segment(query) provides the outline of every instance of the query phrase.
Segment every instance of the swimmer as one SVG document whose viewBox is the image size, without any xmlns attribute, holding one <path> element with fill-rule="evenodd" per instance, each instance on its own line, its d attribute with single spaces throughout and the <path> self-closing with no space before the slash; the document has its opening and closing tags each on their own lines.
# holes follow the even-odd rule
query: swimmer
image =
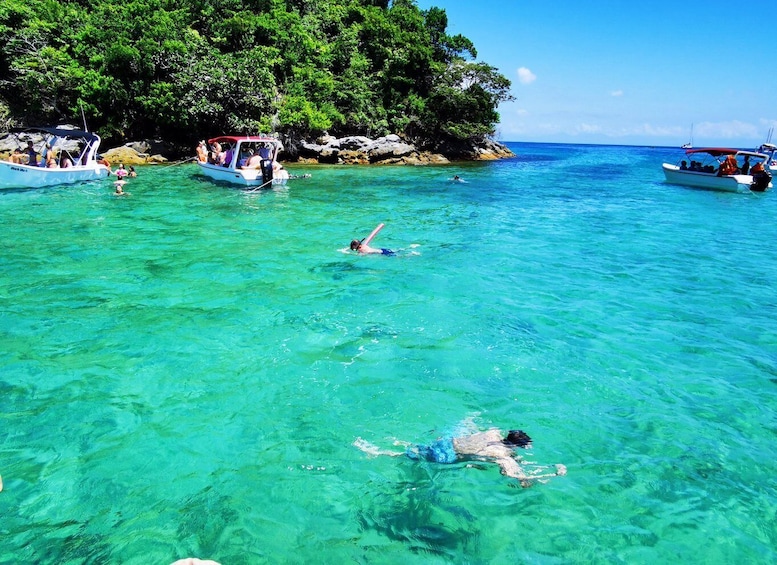
<svg viewBox="0 0 777 565">
<path fill-rule="evenodd" d="M 458 175 L 454 175 L 451 179 L 448 179 L 452 182 L 466 183 L 467 182 Z"/>
<path fill-rule="evenodd" d="M 503 437 L 501 432 L 494 427 L 486 431 L 457 437 L 441 438 L 429 445 L 415 445 L 397 441 L 394 445 L 404 445 L 408 448 L 403 452 L 383 450 L 358 437 L 352 444 L 369 455 L 407 456 L 412 459 L 446 464 L 455 462 L 478 461 L 497 463 L 502 474 L 508 477 L 517 479 L 524 488 L 531 486 L 534 480 L 566 475 L 566 467 L 560 464 L 554 465 L 556 472 L 547 474 L 538 474 L 545 466 L 536 467 L 528 472 L 520 465 L 521 458 L 514 453 L 517 448 L 528 449 L 532 447 L 532 440 L 523 430 L 511 430 Z"/>
<path fill-rule="evenodd" d="M 371 241 L 384 226 L 386 224 L 380 223 L 369 236 L 361 240 L 355 239 L 351 241 L 350 246 L 351 250 L 361 254 L 380 254 L 389 256 L 391 255 L 395 255 L 395 252 L 386 248 L 373 248 L 368 245 Z"/>
<path fill-rule="evenodd" d="M 130 194 L 123 191 L 123 187 L 126 183 L 128 181 L 122 180 L 118 180 L 114 182 L 115 190 L 114 194 L 118 196 L 127 196 Z"/>
</svg>

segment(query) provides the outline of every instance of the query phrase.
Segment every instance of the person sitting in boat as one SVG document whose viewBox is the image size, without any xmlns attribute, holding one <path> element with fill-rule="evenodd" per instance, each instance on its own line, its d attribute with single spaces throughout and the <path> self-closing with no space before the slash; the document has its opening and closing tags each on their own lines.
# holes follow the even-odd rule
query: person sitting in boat
<svg viewBox="0 0 777 565">
<path fill-rule="evenodd" d="M 222 149 L 222 147 L 219 142 L 215 142 L 212 146 L 212 149 L 210 153 L 210 158 L 209 162 L 213 164 L 222 164 L 224 155 Z"/>
<path fill-rule="evenodd" d="M 680 170 L 688 170 L 687 162 L 684 160 L 681 161 Z"/>
<path fill-rule="evenodd" d="M 740 170 L 741 174 L 745 175 L 749 174 L 750 168 L 750 157 L 749 155 L 745 155 L 744 160 L 744 162 Z"/>
<path fill-rule="evenodd" d="M 720 165 L 717 175 L 720 176 L 724 176 L 737 174 L 739 170 L 737 164 L 736 157 L 732 155 L 728 155 L 724 161 Z"/>
<path fill-rule="evenodd" d="M 25 164 L 25 160 L 24 156 L 18 147 L 13 150 L 13 151 L 9 158 L 9 161 L 14 164 Z"/>
<path fill-rule="evenodd" d="M 250 157 L 254 155 L 254 150 L 250 148 L 242 150 L 239 158 L 237 164 L 237 168 L 244 168 Z"/>
<path fill-rule="evenodd" d="M 73 162 L 69 155 L 63 150 L 60 155 L 59 164 L 59 168 L 69 168 L 74 166 Z"/>
<path fill-rule="evenodd" d="M 45 167 L 48 168 L 59 168 L 56 152 L 50 149 L 46 152 Z"/>
<path fill-rule="evenodd" d="M 250 155 L 241 168 L 246 169 L 261 169 L 261 163 L 263 159 L 260 153 L 255 153 Z"/>
<path fill-rule="evenodd" d="M 32 141 L 27 141 L 27 147 L 25 151 L 28 158 L 26 163 L 31 166 L 38 166 L 38 152 L 34 148 Z"/>
<path fill-rule="evenodd" d="M 225 167 L 230 167 L 232 164 L 232 162 L 234 154 L 234 148 L 230 148 L 224 153 L 222 162 L 220 164 Z"/>
</svg>

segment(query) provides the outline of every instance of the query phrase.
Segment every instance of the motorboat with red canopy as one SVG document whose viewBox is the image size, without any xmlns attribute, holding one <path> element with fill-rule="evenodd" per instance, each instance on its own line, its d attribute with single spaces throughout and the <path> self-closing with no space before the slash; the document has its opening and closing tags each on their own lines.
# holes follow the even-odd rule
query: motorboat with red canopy
<svg viewBox="0 0 777 565">
<path fill-rule="evenodd" d="M 275 185 L 285 184 L 288 174 L 277 161 L 277 156 L 281 146 L 280 141 L 270 136 L 245 136 L 223 135 L 209 139 L 204 152 L 207 156 L 197 162 L 202 174 L 216 181 L 245 187 L 270 188 Z"/>
<path fill-rule="evenodd" d="M 769 155 L 765 153 L 727 148 L 714 147 L 690 149 L 685 151 L 687 159 L 676 165 L 663 163 L 663 169 L 667 182 L 685 186 L 731 192 L 762 192 L 772 187 L 771 178 L 768 167 Z"/>
</svg>

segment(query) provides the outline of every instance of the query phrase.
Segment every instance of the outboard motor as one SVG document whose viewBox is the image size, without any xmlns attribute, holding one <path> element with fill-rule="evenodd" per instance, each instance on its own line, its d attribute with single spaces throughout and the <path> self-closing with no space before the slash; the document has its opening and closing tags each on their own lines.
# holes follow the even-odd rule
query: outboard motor
<svg viewBox="0 0 777 565">
<path fill-rule="evenodd" d="M 265 185 L 270 183 L 273 179 L 273 164 L 272 160 L 268 159 L 261 160 L 261 164 L 262 181 Z"/>
<path fill-rule="evenodd" d="M 753 180 L 751 184 L 751 191 L 760 192 L 764 192 L 767 188 L 772 179 L 771 174 L 767 171 L 762 171 L 753 175 Z"/>
</svg>

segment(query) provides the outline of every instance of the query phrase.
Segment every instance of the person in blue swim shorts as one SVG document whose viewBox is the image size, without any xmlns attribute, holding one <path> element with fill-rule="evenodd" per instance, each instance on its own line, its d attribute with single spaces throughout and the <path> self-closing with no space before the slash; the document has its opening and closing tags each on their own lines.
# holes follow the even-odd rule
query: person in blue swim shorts
<svg viewBox="0 0 777 565">
<path fill-rule="evenodd" d="M 358 437 L 353 444 L 369 455 L 407 456 L 411 459 L 446 464 L 471 461 L 495 462 L 504 476 L 518 479 L 522 487 L 530 487 L 534 480 L 566 475 L 566 466 L 559 464 L 554 465 L 556 472 L 549 474 L 540 474 L 548 466 L 535 466 L 527 472 L 520 464 L 521 458 L 515 454 L 518 448 L 527 449 L 532 447 L 532 439 L 523 430 L 510 430 L 504 437 L 500 430 L 493 428 L 486 431 L 457 437 L 441 438 L 428 445 L 417 445 L 394 442 L 398 445 L 406 445 L 407 449 L 403 452 L 383 450 Z"/>
<path fill-rule="evenodd" d="M 360 240 L 355 239 L 350 242 L 350 249 L 357 252 L 361 254 L 370 254 L 395 255 L 395 252 L 390 249 L 384 248 L 373 248 L 361 242 Z"/>
<path fill-rule="evenodd" d="M 360 240 L 358 239 L 353 239 L 350 244 L 350 248 L 351 250 L 361 254 L 379 254 L 388 256 L 395 255 L 395 252 L 390 249 L 384 248 L 373 248 L 368 245 L 375 236 L 384 226 L 381 222 L 373 231 L 369 236 Z"/>
</svg>

